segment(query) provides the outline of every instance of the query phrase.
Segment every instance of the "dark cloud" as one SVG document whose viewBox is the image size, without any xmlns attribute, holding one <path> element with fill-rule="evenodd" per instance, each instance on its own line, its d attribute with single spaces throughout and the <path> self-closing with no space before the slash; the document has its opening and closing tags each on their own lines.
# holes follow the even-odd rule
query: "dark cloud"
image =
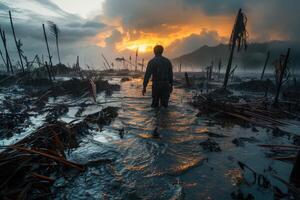
<svg viewBox="0 0 300 200">
<path fill-rule="evenodd" d="M 107 0 L 104 4 L 104 8 L 105 16 L 112 18 L 116 18 L 121 19 L 123 28 L 127 31 L 132 38 L 138 38 L 139 31 L 146 32 L 157 32 L 166 35 L 177 30 L 169 29 L 174 25 L 197 24 L 197 20 L 200 24 L 210 19 L 210 23 L 216 22 L 216 24 L 221 23 L 215 17 L 228 17 L 232 18 L 232 23 L 239 8 L 242 8 L 248 17 L 248 28 L 250 35 L 249 39 L 253 41 L 258 41 L 274 39 L 294 40 L 299 41 L 300 30 L 299 21 L 300 14 L 298 10 L 300 6 L 300 1 L 296 0 L 285 1 L 279 0 L 270 1 L 268 0 L 255 0 L 251 1 L 237 0 L 228 0 L 224 1 L 214 0 L 153 0 L 149 1 L 145 0 Z M 133 33 L 132 30 L 138 31 Z"/>
<path fill-rule="evenodd" d="M 228 0 L 224 1 L 216 0 L 183 0 L 184 2 L 188 4 L 188 6 L 196 7 L 200 9 L 205 13 L 209 15 L 221 15 L 228 14 L 232 15 L 233 13 L 237 12 L 239 8 L 243 8 L 245 6 L 246 2 L 247 1 L 241 0 Z"/>
<path fill-rule="evenodd" d="M 120 32 L 117 30 L 113 30 L 111 34 L 108 38 L 105 39 L 106 44 L 110 46 L 111 45 L 115 45 L 117 43 L 122 41 L 122 36 L 121 32 Z"/>
<path fill-rule="evenodd" d="M 101 23 L 97 21 L 89 21 L 85 23 L 81 26 L 84 28 L 94 28 L 101 29 L 106 26 L 105 25 L 104 23 Z"/>
<path fill-rule="evenodd" d="M 77 15 L 69 14 L 64 11 L 60 8 L 48 0 L 34 0 L 38 3 L 48 8 L 52 11 L 56 11 L 61 14 L 57 17 L 51 17 L 47 18 L 38 14 L 30 12 L 23 11 L 24 18 L 17 18 L 14 21 L 16 31 L 19 38 L 26 39 L 30 38 L 35 40 L 40 41 L 44 39 L 42 29 L 43 22 L 47 29 L 47 22 L 48 20 L 52 21 L 57 24 L 61 31 L 61 43 L 75 42 L 81 40 L 85 40 L 86 38 L 96 36 L 102 29 L 107 28 L 105 24 L 100 22 L 98 16 L 88 20 L 83 19 Z M 5 6 L 0 6 L 0 11 L 3 15 L 7 15 L 7 18 L 1 19 L 1 26 L 5 31 L 6 29 L 8 34 L 11 34 L 11 29 L 9 21 L 7 9 L 14 10 L 14 8 L 4 4 L 1 4 Z M 12 12 L 14 17 L 15 12 Z"/>
<path fill-rule="evenodd" d="M 299 34 L 300 36 L 300 28 L 299 24 L 300 12 L 299 14 L 300 1 L 296 0 L 284 1 L 278 0 L 268 1 L 266 0 L 262 1 L 256 0 L 250 3 L 253 4 L 248 3 L 246 7 L 246 11 L 248 14 L 248 22 L 251 32 L 256 35 L 258 40 L 263 41 L 268 40 L 275 36 L 281 37 L 284 39 L 289 40 L 300 41 Z"/>
<path fill-rule="evenodd" d="M 68 13 L 63 10 L 58 6 L 50 0 L 32 0 L 39 4 L 46 8 L 47 8 L 52 11 L 53 11 L 63 17 L 72 17 L 73 21 L 75 17 L 75 19 L 80 19 L 80 17 L 76 15 Z"/>
<path fill-rule="evenodd" d="M 190 18 L 188 14 L 185 11 L 184 5 L 181 0 L 166 1 L 158 0 L 145 1 L 137 0 L 109 0 L 104 3 L 103 8 L 105 16 L 113 18 L 118 17 L 122 19 L 122 23 L 125 28 L 132 29 L 145 29 L 150 30 L 155 27 L 160 26 L 164 24 L 179 24 L 184 22 Z"/>
<path fill-rule="evenodd" d="M 45 54 L 45 47 L 42 29 L 42 23 L 47 24 L 48 20 L 52 21 L 58 25 L 61 31 L 60 40 L 63 55 L 67 57 L 72 57 L 78 49 L 95 49 L 96 43 L 91 42 L 91 38 L 93 38 L 105 31 L 105 35 L 111 31 L 111 35 L 101 41 L 107 43 L 109 52 L 116 53 L 114 47 L 117 43 L 122 42 L 124 37 L 131 42 L 143 38 L 146 34 L 150 42 L 153 35 L 156 41 L 160 37 L 166 40 L 172 37 L 176 38 L 183 37 L 172 42 L 166 49 L 172 56 L 175 56 L 192 51 L 204 45 L 215 45 L 221 42 L 226 42 L 226 38 L 221 37 L 220 35 L 228 37 L 221 29 L 226 26 L 231 28 L 238 9 L 242 8 L 245 12 L 248 18 L 248 29 L 251 41 L 264 41 L 274 39 L 280 39 L 300 41 L 300 28 L 299 23 L 300 13 L 297 11 L 300 6 L 300 1 L 296 0 L 282 1 L 284 0 L 254 0 L 250 1 L 242 0 L 228 0 L 224 1 L 212 0 L 106 0 L 103 5 L 103 16 L 99 15 L 89 19 L 84 19 L 78 15 L 69 13 L 65 11 L 50 0 L 30 0 L 56 14 L 55 16 L 50 16 L 38 14 L 28 8 L 18 8 L 17 3 L 9 0 L 5 0 L 0 2 L 0 25 L 2 29 L 6 30 L 8 38 L 12 38 L 8 15 L 8 10 L 12 10 L 17 37 L 22 39 L 24 45 L 23 47 L 29 55 L 37 52 Z M 9 47 L 10 51 L 15 51 L 14 43 L 10 41 Z M 111 26 L 102 22 L 102 18 L 107 22 L 119 22 Z M 49 38 L 51 48 L 54 52 L 54 42 L 53 38 Z M 184 33 L 193 27 L 193 32 Z M 86 48 L 92 44 L 93 48 Z M 198 29 L 203 31 L 197 33 Z M 181 35 L 176 35 L 179 31 Z"/>
<path fill-rule="evenodd" d="M 67 13 L 50 1 L 46 0 L 33 0 L 37 3 L 49 9 L 53 12 L 57 13 L 57 17 L 44 16 L 26 9 L 20 10 L 16 9 L 12 3 L 0 3 L 0 22 L 1 29 L 5 30 L 7 35 L 9 53 L 11 53 L 13 62 L 17 61 L 16 47 L 13 41 L 12 33 L 8 14 L 8 10 L 12 11 L 17 38 L 20 38 L 23 44 L 22 48 L 25 53 L 30 59 L 37 54 L 42 55 L 47 55 L 43 32 L 42 26 L 43 22 L 45 24 L 51 51 L 54 58 L 54 63 L 57 59 L 56 54 L 55 41 L 48 30 L 48 26 L 47 21 L 52 21 L 57 24 L 60 30 L 60 34 L 59 39 L 62 58 L 67 57 L 73 57 L 71 55 L 78 55 L 79 49 L 89 45 L 87 41 L 91 38 L 96 36 L 99 32 L 108 27 L 99 21 L 99 15 L 91 19 L 84 19 L 77 15 Z M 2 44 L 0 42 L 0 48 L 2 48 Z"/>
</svg>

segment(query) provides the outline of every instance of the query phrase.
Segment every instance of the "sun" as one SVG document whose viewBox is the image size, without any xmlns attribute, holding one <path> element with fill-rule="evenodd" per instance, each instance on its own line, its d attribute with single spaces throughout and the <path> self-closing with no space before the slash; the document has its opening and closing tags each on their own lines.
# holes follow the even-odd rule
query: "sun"
<svg viewBox="0 0 300 200">
<path fill-rule="evenodd" d="M 148 45 L 146 44 L 142 44 L 144 45 L 139 45 L 138 50 L 139 48 L 139 52 L 145 53 L 146 51 L 147 53 Z"/>
<path fill-rule="evenodd" d="M 151 49 L 153 45 L 152 44 L 148 44 L 145 43 L 141 44 L 132 44 L 127 46 L 126 48 L 130 50 L 135 51 L 138 49 L 138 52 L 143 53 L 149 52 Z"/>
</svg>

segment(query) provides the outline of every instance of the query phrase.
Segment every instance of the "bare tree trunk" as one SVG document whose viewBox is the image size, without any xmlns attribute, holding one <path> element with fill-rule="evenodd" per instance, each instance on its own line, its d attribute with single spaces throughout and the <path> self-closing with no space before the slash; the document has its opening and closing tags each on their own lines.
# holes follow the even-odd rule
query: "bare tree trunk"
<svg viewBox="0 0 300 200">
<path fill-rule="evenodd" d="M 233 42 L 230 54 L 228 63 L 225 76 L 224 79 L 223 88 L 226 89 L 227 87 L 229 76 L 231 71 L 231 67 L 233 58 L 234 50 L 236 45 L 236 41 L 234 39 L 234 42 Z"/>
<path fill-rule="evenodd" d="M 268 50 L 267 55 L 263 69 L 261 76 L 261 80 L 263 80 L 264 75 L 267 64 L 270 56 L 270 50 L 269 52 Z"/>
<path fill-rule="evenodd" d="M 102 56 L 107 65 L 109 70 L 112 69 L 112 68 L 109 63 L 105 56 L 104 55 L 103 53 Z"/>
<path fill-rule="evenodd" d="M 277 105 L 280 92 L 282 84 L 283 77 L 285 73 L 287 66 L 287 64 L 290 52 L 290 48 L 288 48 L 287 54 L 286 54 L 282 69 L 280 73 L 280 74 L 277 86 L 275 99 L 274 100 L 274 105 Z"/>
<path fill-rule="evenodd" d="M 185 72 L 185 78 L 187 87 L 190 87 L 191 85 L 189 77 L 187 72 Z"/>
<path fill-rule="evenodd" d="M 52 78 L 50 70 L 47 62 L 45 62 L 45 66 L 47 70 L 49 79 L 52 83 Z"/>
<path fill-rule="evenodd" d="M 182 60 L 180 56 L 179 70 L 177 71 L 181 72 L 182 66 Z"/>
<path fill-rule="evenodd" d="M 60 54 L 59 50 L 59 46 L 58 37 L 56 37 L 56 44 L 57 52 L 58 56 L 59 64 L 61 64 Z"/>
<path fill-rule="evenodd" d="M 136 51 L 135 64 L 135 71 L 137 71 L 137 64 L 138 60 L 137 62 L 138 58 L 138 47 Z"/>
<path fill-rule="evenodd" d="M 218 82 L 220 79 L 220 74 L 222 62 L 220 58 L 218 68 Z"/>
<path fill-rule="evenodd" d="M 18 44 L 15 33 L 15 31 L 12 19 L 11 12 L 10 10 L 9 12 L 10 22 L 14 38 L 15 43 L 18 53 L 20 61 L 20 64 L 23 72 L 25 72 L 23 62 L 22 60 L 20 46 Z"/>
<path fill-rule="evenodd" d="M 50 67 L 49 68 L 51 74 L 52 67 L 53 67 L 51 54 L 50 53 L 48 42 L 46 33 L 44 24 L 42 24 L 43 28 L 43 31 L 46 44 L 48 54 Z M 53 78 L 54 80 L 54 77 Z"/>
<path fill-rule="evenodd" d="M 142 60 L 142 73 L 144 69 L 144 57 Z"/>
<path fill-rule="evenodd" d="M 7 74 L 8 72 L 9 74 L 10 70 L 13 75 L 13 70 L 11 62 L 7 48 L 6 38 L 5 31 L 0 29 L 0 33 L 3 44 L 5 50 L 6 60 Z"/>
<path fill-rule="evenodd" d="M 209 71 L 209 80 L 212 80 L 212 75 L 214 62 L 212 61 Z"/>
<path fill-rule="evenodd" d="M 5 64 L 6 67 L 7 65 L 3 55 L 1 49 L 0 51 L 0 55 L 4 64 Z"/>
</svg>

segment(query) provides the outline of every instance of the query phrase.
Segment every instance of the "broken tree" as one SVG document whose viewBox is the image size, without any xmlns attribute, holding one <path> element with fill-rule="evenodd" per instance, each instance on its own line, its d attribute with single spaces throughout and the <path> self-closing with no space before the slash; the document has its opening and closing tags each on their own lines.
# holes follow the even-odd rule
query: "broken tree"
<svg viewBox="0 0 300 200">
<path fill-rule="evenodd" d="M 50 29 L 51 34 L 55 37 L 56 43 L 56 45 L 58 57 L 59 64 L 61 64 L 61 62 L 59 50 L 59 43 L 58 38 L 60 31 L 57 25 L 54 23 L 50 21 L 48 21 L 49 31 Z"/>
<path fill-rule="evenodd" d="M 281 55 L 279 60 L 274 62 L 276 63 L 273 65 L 275 66 L 276 86 L 276 94 L 274 100 L 274 105 L 277 105 L 280 92 L 282 86 L 288 79 L 289 74 L 288 74 L 287 70 L 288 72 L 287 64 L 290 52 L 290 48 L 289 48 L 286 55 Z M 286 77 L 286 78 L 284 81 L 283 78 Z"/>
<path fill-rule="evenodd" d="M 21 55 L 21 51 L 20 46 L 18 43 L 17 39 L 16 38 L 15 31 L 12 18 L 11 13 L 11 11 L 9 11 L 10 22 L 12 30 L 12 31 L 14 38 L 15 43 L 18 53 L 21 67 L 23 72 L 25 72 L 23 63 Z"/>
<path fill-rule="evenodd" d="M 261 80 L 263 80 L 264 75 L 267 64 L 270 56 L 270 50 L 269 52 L 268 50 L 267 55 L 263 69 L 261 76 Z"/>
<path fill-rule="evenodd" d="M 45 30 L 45 26 L 46 25 L 42 24 L 43 29 L 44 37 L 46 44 L 48 55 L 50 68 L 50 72 L 51 74 L 52 66 L 53 66 L 52 61 L 52 57 L 50 53 L 48 42 L 47 35 Z M 54 78 L 52 75 L 50 76 L 53 78 Z"/>
<path fill-rule="evenodd" d="M 5 64 L 6 62 L 7 73 L 11 72 L 13 75 L 13 70 L 10 57 L 7 49 L 6 35 L 4 30 L 0 29 L 0 34 L 5 51 L 6 59 L 6 60 Z"/>
<path fill-rule="evenodd" d="M 237 50 L 239 51 L 241 46 L 245 46 L 244 47 L 246 51 L 247 45 L 247 33 L 246 29 L 247 19 L 245 15 L 242 11 L 243 10 L 239 9 L 233 29 L 231 35 L 229 43 L 231 50 L 227 67 L 223 85 L 223 88 L 226 89 L 228 83 L 229 75 L 230 77 L 231 68 L 235 46 L 237 45 L 238 49 Z"/>
</svg>

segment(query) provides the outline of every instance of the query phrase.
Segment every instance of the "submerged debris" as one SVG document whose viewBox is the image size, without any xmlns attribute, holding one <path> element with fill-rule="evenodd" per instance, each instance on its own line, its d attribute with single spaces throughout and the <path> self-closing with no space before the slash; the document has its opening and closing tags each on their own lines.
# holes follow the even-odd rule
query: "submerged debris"
<svg viewBox="0 0 300 200">
<path fill-rule="evenodd" d="M 85 122 L 96 123 L 99 125 L 105 125 L 111 122 L 117 115 L 117 108 L 112 107 L 108 107 L 97 113 L 86 117 L 84 121 L 76 124 L 68 124 L 56 121 L 45 125 L 27 137 L 13 145 L 2 147 L 6 149 L 0 153 L 0 196 L 4 199 L 26 199 L 29 197 L 32 199 L 51 199 L 51 193 L 50 186 L 54 183 L 56 179 L 63 179 L 67 172 L 72 174 L 76 173 L 69 170 L 65 171 L 70 168 L 79 171 L 85 171 L 85 166 L 71 161 L 67 160 L 65 152 L 78 147 L 81 137 L 88 133 L 89 125 Z"/>
<path fill-rule="evenodd" d="M 246 194 L 244 194 L 240 189 L 231 193 L 231 198 L 234 200 L 255 200 L 254 196 L 251 194 L 250 193 Z"/>
<path fill-rule="evenodd" d="M 201 113 L 201 115 L 206 114 L 211 116 L 213 115 L 215 119 L 218 119 L 222 121 L 227 121 L 244 125 L 255 125 L 268 128 L 275 129 L 279 129 L 278 126 L 285 125 L 285 123 L 277 119 L 288 118 L 293 119 L 297 117 L 300 112 L 300 110 L 297 104 L 283 102 L 279 103 L 277 107 L 273 107 L 273 102 L 269 102 L 264 98 L 259 98 L 253 99 L 253 97 L 248 98 L 245 96 L 241 97 L 232 95 L 227 90 L 219 89 L 205 95 L 201 94 L 194 96 L 192 103 L 194 107 L 198 108 Z"/>
<path fill-rule="evenodd" d="M 116 116 L 117 118 L 119 108 L 115 107 L 112 107 L 108 106 L 110 107 L 105 108 L 99 112 L 89 115 L 85 118 L 85 121 L 90 123 L 94 123 L 100 125 L 108 125 Z"/>
<path fill-rule="evenodd" d="M 12 136 L 12 135 L 21 131 L 21 129 L 27 124 L 24 124 L 27 118 L 28 118 L 28 114 L 21 114 L 13 113 L 15 114 L 7 113 L 0 113 L 0 138 L 8 138 Z"/>
<path fill-rule="evenodd" d="M 241 90 L 251 92 L 267 92 L 265 91 L 273 92 L 274 94 L 275 90 L 275 86 L 271 80 L 267 79 L 268 80 L 251 80 L 246 82 L 242 82 L 238 84 L 233 84 L 229 87 L 237 90 Z"/>
<path fill-rule="evenodd" d="M 57 120 L 58 118 L 58 117 L 62 116 L 62 115 L 67 113 L 69 109 L 67 105 L 62 104 L 58 104 L 60 105 L 57 105 L 48 109 L 47 111 L 49 112 L 46 117 L 46 122 L 53 122 Z"/>
<path fill-rule="evenodd" d="M 8 147 L 5 151 L 1 152 L 0 157 L 0 177 L 1 181 L 0 190 L 0 196 L 6 199 L 26 199 L 30 196 L 32 198 L 49 198 L 50 192 L 49 186 L 52 184 L 57 177 L 61 176 L 65 168 L 73 168 L 83 172 L 84 167 L 76 163 L 71 162 L 67 160 L 64 151 L 69 149 L 74 148 L 78 145 L 77 138 L 78 133 L 73 129 L 72 129 L 65 124 L 57 122 L 56 124 L 49 124 L 39 129 L 28 137 L 22 140 L 16 144 Z"/>
<path fill-rule="evenodd" d="M 121 82 L 126 82 L 132 80 L 128 77 L 123 77 L 121 80 Z"/>
<path fill-rule="evenodd" d="M 207 139 L 207 140 L 200 143 L 199 145 L 201 145 L 204 150 L 212 152 L 220 152 L 221 150 L 221 149 L 218 143 L 214 140 L 210 138 Z"/>
<path fill-rule="evenodd" d="M 245 137 L 239 137 L 237 138 L 236 138 L 231 142 L 237 146 L 244 146 L 245 144 L 245 142 L 251 143 L 255 143 L 260 141 L 254 137 L 247 138 Z"/>
<path fill-rule="evenodd" d="M 160 134 L 159 135 L 158 127 L 157 127 L 153 130 L 152 134 L 153 138 L 159 138 Z"/>
</svg>

